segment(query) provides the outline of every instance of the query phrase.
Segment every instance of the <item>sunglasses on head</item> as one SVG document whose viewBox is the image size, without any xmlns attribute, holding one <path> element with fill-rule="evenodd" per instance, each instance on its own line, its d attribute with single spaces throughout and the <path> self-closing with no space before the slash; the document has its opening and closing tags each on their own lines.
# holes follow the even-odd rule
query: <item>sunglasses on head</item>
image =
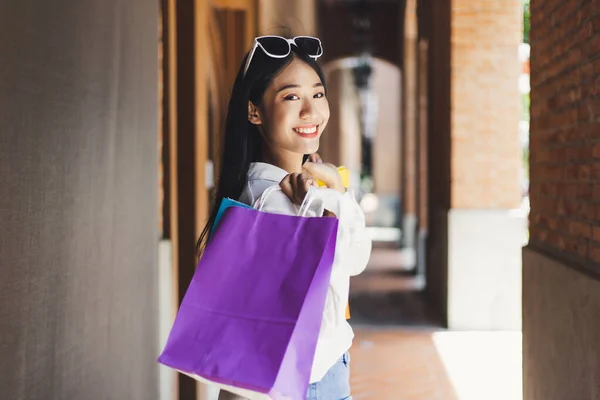
<svg viewBox="0 0 600 400">
<path fill-rule="evenodd" d="M 307 36 L 299 36 L 289 39 L 279 36 L 263 36 L 255 38 L 253 47 L 247 59 L 244 70 L 244 76 L 246 75 L 256 50 L 260 47 L 265 54 L 273 58 L 286 58 L 291 52 L 291 45 L 295 45 L 303 51 L 309 56 L 315 60 L 322 56 L 323 52 L 321 42 L 318 38 Z"/>
</svg>

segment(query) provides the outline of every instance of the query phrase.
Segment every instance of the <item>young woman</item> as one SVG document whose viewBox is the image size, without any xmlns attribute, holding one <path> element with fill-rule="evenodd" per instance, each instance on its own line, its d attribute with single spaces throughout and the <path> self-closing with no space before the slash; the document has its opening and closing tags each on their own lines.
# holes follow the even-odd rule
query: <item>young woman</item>
<svg viewBox="0 0 600 400">
<path fill-rule="evenodd" d="M 363 213 L 353 196 L 345 190 L 340 176 L 335 167 L 321 162 L 316 154 L 320 138 L 327 124 L 330 114 L 323 73 L 315 60 L 322 55 L 321 43 L 317 38 L 304 37 L 288 38 L 269 36 L 256 38 L 254 47 L 241 67 L 233 87 L 227 115 L 222 162 L 214 205 L 209 221 L 198 242 L 199 255 L 205 245 L 220 203 L 223 198 L 237 199 L 252 206 L 268 188 L 270 193 L 264 197 L 263 211 L 285 214 L 296 215 L 310 188 L 319 180 L 327 186 L 313 191 L 315 199 L 308 211 L 308 216 L 331 216 L 339 219 L 334 268 L 327 297 L 307 396 L 307 400 L 351 400 L 349 380 L 349 351 L 354 334 L 346 319 L 346 309 L 349 291 L 349 277 L 364 271 L 370 255 L 371 242 L 366 232 Z M 234 398 L 223 392 L 219 399 Z"/>
</svg>

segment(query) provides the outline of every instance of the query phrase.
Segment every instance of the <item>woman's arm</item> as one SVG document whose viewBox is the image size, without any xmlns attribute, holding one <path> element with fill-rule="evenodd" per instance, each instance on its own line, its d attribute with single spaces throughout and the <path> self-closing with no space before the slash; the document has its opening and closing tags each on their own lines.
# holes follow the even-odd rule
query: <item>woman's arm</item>
<svg viewBox="0 0 600 400">
<path fill-rule="evenodd" d="M 339 220 L 336 252 L 345 260 L 341 265 L 350 276 L 357 275 L 364 271 L 368 263 L 371 254 L 372 242 L 366 228 L 365 219 L 364 214 L 360 206 L 356 201 L 352 193 L 348 192 L 341 194 L 339 192 L 329 189 L 317 189 L 316 196 L 322 203 L 322 207 L 335 215 Z"/>
</svg>

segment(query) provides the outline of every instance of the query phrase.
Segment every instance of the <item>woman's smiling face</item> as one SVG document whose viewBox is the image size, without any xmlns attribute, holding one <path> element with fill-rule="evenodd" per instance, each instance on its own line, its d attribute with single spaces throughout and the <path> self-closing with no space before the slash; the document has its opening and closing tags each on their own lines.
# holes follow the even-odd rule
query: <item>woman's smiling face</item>
<svg viewBox="0 0 600 400">
<path fill-rule="evenodd" d="M 327 124 L 330 116 L 329 104 L 325 94 L 325 89 L 318 75 L 311 67 L 301 60 L 295 58 L 272 82 L 265 92 L 262 103 L 258 108 L 260 118 L 251 122 L 263 125 L 261 130 L 270 151 L 277 154 L 286 153 L 311 154 L 318 150 L 320 137 Z"/>
</svg>

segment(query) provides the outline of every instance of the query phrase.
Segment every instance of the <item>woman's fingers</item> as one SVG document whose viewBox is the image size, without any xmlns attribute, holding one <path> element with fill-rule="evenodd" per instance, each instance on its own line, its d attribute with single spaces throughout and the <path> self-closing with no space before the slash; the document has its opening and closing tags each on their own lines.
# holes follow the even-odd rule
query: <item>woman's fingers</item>
<svg viewBox="0 0 600 400">
<path fill-rule="evenodd" d="M 322 159 L 318 153 L 312 153 L 314 154 L 310 154 L 308 158 L 308 161 L 315 163 L 321 163 L 323 162 Z"/>
<path fill-rule="evenodd" d="M 292 201 L 293 201 L 293 188 L 291 180 L 291 175 L 289 174 L 280 182 L 280 186 L 281 188 L 283 193 Z"/>
<path fill-rule="evenodd" d="M 298 188 L 302 188 L 302 191 L 299 190 L 298 193 L 303 200 L 306 193 L 307 193 L 310 188 L 310 187 L 314 185 L 314 179 L 309 175 L 305 173 L 303 173 L 298 175 L 297 179 L 298 181 L 298 185 L 297 183 Z"/>
<path fill-rule="evenodd" d="M 280 183 L 280 186 L 282 190 L 294 204 L 301 205 L 305 197 L 311 186 L 316 185 L 316 183 L 312 176 L 306 173 L 299 174 L 297 173 L 287 175 Z"/>
</svg>

